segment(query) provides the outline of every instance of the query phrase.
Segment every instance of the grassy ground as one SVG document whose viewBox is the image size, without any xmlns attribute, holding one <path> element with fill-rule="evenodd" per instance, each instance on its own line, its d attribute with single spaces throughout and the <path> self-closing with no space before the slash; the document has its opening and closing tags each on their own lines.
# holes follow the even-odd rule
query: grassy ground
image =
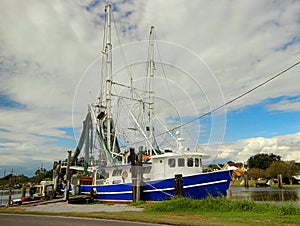
<svg viewBox="0 0 300 226">
<path fill-rule="evenodd" d="M 53 213 L 29 212 L 32 214 L 38 214 L 87 217 L 96 218 L 115 219 L 133 221 L 170 224 L 175 225 L 255 225 L 259 224 L 268 225 L 299 225 L 300 219 L 300 207 L 289 205 L 278 206 L 269 204 L 260 204 L 250 201 L 229 200 L 225 198 L 210 198 L 203 200 L 195 200 L 183 198 L 167 201 L 151 203 L 147 202 L 137 203 L 138 207 L 144 208 L 144 212 L 127 212 L 109 213 L 105 212 L 77 213 Z M 23 209 L 19 207 L 17 208 L 0 208 L 0 212 L 12 213 L 30 214 Z"/>
</svg>

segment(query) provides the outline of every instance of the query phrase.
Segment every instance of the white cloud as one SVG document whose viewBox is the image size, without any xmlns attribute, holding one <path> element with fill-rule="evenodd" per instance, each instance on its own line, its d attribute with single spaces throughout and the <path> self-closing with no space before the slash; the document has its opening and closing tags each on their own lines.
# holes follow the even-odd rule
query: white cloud
<svg viewBox="0 0 300 226">
<path fill-rule="evenodd" d="M 294 98 L 296 99 L 288 100 L 282 100 L 276 103 L 270 104 L 269 104 L 266 106 L 267 110 L 271 111 L 275 110 L 284 111 L 300 111 L 300 98 Z"/>
<path fill-rule="evenodd" d="M 252 156 L 263 153 L 268 154 L 272 153 L 278 155 L 282 157 L 282 160 L 287 161 L 294 160 L 300 163 L 300 158 L 299 154 L 300 148 L 300 133 L 293 134 L 289 134 L 282 136 L 277 136 L 270 138 L 257 137 L 246 139 L 240 140 L 236 142 L 230 143 L 225 142 L 221 145 L 217 156 L 212 157 L 224 162 L 229 161 L 229 160 L 239 162 L 245 162 Z"/>
<path fill-rule="evenodd" d="M 103 10 L 105 2 L 89 1 L 43 1 L 31 0 L 27 1 L 1 0 L 0 5 L 0 58 L 1 62 L 0 73 L 1 78 L 0 93 L 21 105 L 21 109 L 0 108 L 1 157 L 9 158 L 9 154 L 1 153 L 12 153 L 11 159 L 15 158 L 15 164 L 23 159 L 30 161 L 26 154 L 31 157 L 40 152 L 39 159 L 55 160 L 59 156 L 65 156 L 65 150 L 58 146 L 50 146 L 45 144 L 64 138 L 70 138 L 61 128 L 68 128 L 81 127 L 83 116 L 87 108 L 87 102 L 93 99 L 98 92 L 88 84 L 97 85 L 95 80 L 87 80 L 82 83 L 80 95 L 75 98 L 79 106 L 75 106 L 76 112 L 72 123 L 72 106 L 75 89 L 82 75 L 92 62 L 99 56 L 102 46 L 103 26 Z M 216 76 L 215 87 L 202 88 L 202 93 L 190 96 L 202 101 L 192 101 L 194 112 L 205 112 L 210 107 L 215 107 L 222 101 L 210 103 L 206 99 L 208 94 L 215 98 L 213 90 L 220 84 L 226 101 L 248 90 L 298 60 L 300 51 L 299 30 L 299 21 L 300 1 L 242 1 L 238 2 L 226 1 L 212 1 L 154 0 L 152 1 L 118 1 L 114 16 L 122 44 L 138 40 L 147 39 L 150 25 L 155 25 L 158 39 L 183 46 L 205 60 Z M 225 145 L 221 158 L 228 158 L 239 149 L 238 158 L 243 159 L 257 151 L 266 151 L 281 150 L 289 160 L 298 156 L 296 146 L 289 137 L 282 137 L 280 141 L 278 137 L 273 140 L 255 138 Z M 299 96 L 298 68 L 295 68 L 263 88 L 231 105 L 229 109 L 240 108 L 266 99 L 281 96 Z M 269 110 L 299 110 L 299 99 L 281 101 L 267 106 Z M 196 62 L 184 59 L 184 54 L 170 52 L 173 57 L 172 62 L 183 62 L 188 68 Z M 184 78 L 175 80 L 182 85 L 183 93 L 194 84 L 192 79 L 188 80 Z M 181 99 L 180 106 L 181 115 L 188 115 L 185 104 L 191 105 L 191 101 Z M 118 39 L 114 39 L 114 46 L 120 45 Z M 99 73 L 97 66 L 92 73 Z M 196 77 L 205 83 L 204 77 Z M 163 61 L 170 58 L 161 56 Z M 191 72 L 192 76 L 199 76 Z"/>
</svg>

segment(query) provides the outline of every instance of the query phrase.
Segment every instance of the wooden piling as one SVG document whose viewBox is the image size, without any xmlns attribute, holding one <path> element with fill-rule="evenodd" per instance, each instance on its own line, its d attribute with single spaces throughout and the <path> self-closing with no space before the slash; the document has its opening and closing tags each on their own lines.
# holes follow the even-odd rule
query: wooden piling
<svg viewBox="0 0 300 226">
<path fill-rule="evenodd" d="M 277 177 L 278 181 L 278 188 L 281 189 L 283 188 L 282 176 L 280 173 Z"/>
<path fill-rule="evenodd" d="M 227 199 L 230 199 L 231 201 L 232 197 L 232 191 L 229 189 L 227 189 L 226 192 L 227 196 L 226 194 Z"/>
<path fill-rule="evenodd" d="M 25 197 L 26 193 L 26 187 L 24 184 L 21 189 L 21 199 L 23 199 Z"/>
<path fill-rule="evenodd" d="M 12 203 L 12 187 L 9 187 L 9 196 L 7 206 L 10 206 Z"/>
<path fill-rule="evenodd" d="M 244 177 L 244 183 L 245 181 L 244 186 L 245 188 L 249 188 L 248 176 L 246 174 Z"/>
<path fill-rule="evenodd" d="M 175 177 L 174 193 L 174 196 L 184 197 L 184 192 L 183 183 L 182 174 L 176 174 Z"/>
<path fill-rule="evenodd" d="M 9 179 L 9 194 L 7 206 L 10 206 L 12 203 L 12 178 L 13 174 L 12 174 Z"/>
<path fill-rule="evenodd" d="M 139 150 L 138 159 L 138 161 L 136 163 L 136 174 L 137 178 L 136 185 L 136 196 L 135 201 L 138 202 L 142 200 L 143 200 L 143 175 L 142 158 L 142 150 Z"/>
<path fill-rule="evenodd" d="M 137 179 L 136 166 L 136 157 L 135 153 L 134 148 L 130 148 L 130 154 L 131 170 L 132 186 L 132 201 L 135 202 L 136 202 L 136 187 L 137 189 L 136 184 Z"/>
<path fill-rule="evenodd" d="M 59 176 L 61 168 L 61 161 L 57 162 L 55 161 L 53 165 L 53 172 L 52 179 L 54 183 L 53 190 L 53 197 L 55 198 L 57 194 L 59 180 Z"/>
<path fill-rule="evenodd" d="M 68 201 L 69 199 L 69 195 L 70 179 L 70 167 L 71 157 L 72 151 L 68 151 L 67 167 L 66 172 L 66 184 L 64 194 L 64 201 Z"/>
<path fill-rule="evenodd" d="M 136 156 L 135 152 L 133 148 L 130 148 L 131 169 L 132 185 L 132 200 L 133 202 L 137 202 L 143 200 L 143 177 L 142 158 L 142 150 L 139 150 L 138 158 L 136 161 Z"/>
</svg>

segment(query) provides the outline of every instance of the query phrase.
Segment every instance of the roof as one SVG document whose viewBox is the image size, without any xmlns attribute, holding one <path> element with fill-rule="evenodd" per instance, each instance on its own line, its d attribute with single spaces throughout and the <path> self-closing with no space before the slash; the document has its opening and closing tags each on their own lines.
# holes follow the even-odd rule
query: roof
<svg viewBox="0 0 300 226">
<path fill-rule="evenodd" d="M 173 152 L 169 152 L 167 153 L 156 155 L 150 156 L 150 159 L 160 159 L 164 158 L 179 157 L 185 157 L 183 158 L 192 157 L 207 158 L 211 157 L 209 155 L 199 152 L 179 152 L 181 153 L 177 152 L 175 153 Z"/>
</svg>

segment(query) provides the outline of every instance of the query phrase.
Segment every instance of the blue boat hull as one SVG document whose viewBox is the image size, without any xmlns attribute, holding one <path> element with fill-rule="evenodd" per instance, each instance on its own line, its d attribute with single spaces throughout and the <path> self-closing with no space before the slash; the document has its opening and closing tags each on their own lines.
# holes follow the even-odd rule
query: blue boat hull
<svg viewBox="0 0 300 226">
<path fill-rule="evenodd" d="M 229 189 L 232 172 L 231 170 L 226 170 L 222 171 L 218 171 L 196 175 L 183 177 L 184 196 L 189 197 L 195 199 L 202 199 L 211 196 L 215 197 L 220 196 L 226 196 L 226 190 Z M 132 183 L 128 183 L 124 184 L 104 185 L 80 185 L 80 194 L 90 194 L 91 189 L 96 190 L 95 195 L 98 200 L 107 201 L 132 201 Z M 161 180 L 144 182 L 143 188 L 144 190 L 144 200 L 155 201 L 166 200 L 171 199 L 174 195 L 174 178 Z"/>
</svg>

